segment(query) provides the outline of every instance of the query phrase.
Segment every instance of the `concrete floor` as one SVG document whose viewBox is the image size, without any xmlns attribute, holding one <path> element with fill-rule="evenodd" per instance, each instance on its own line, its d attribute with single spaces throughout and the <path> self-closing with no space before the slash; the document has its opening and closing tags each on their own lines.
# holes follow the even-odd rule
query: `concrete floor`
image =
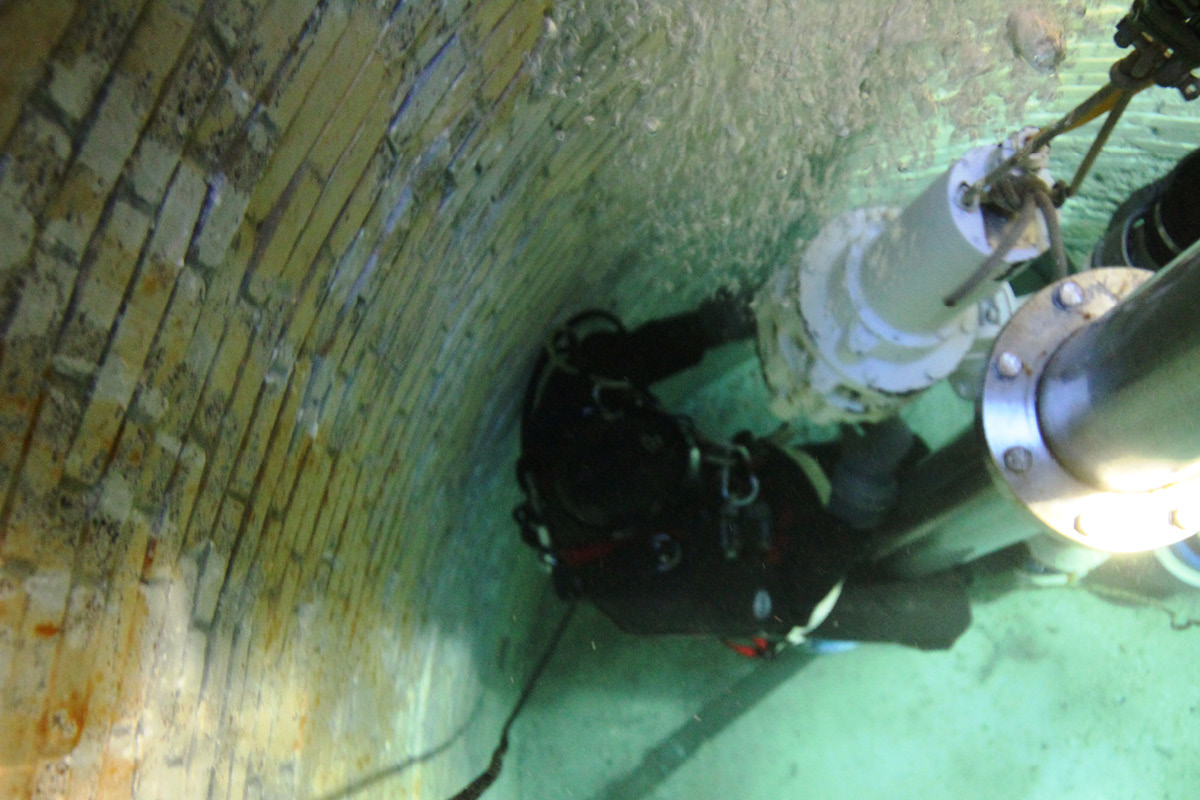
<svg viewBox="0 0 1200 800">
<path fill-rule="evenodd" d="M 650 793 L 626 796 L 670 800 L 689 798 L 979 798 L 1167 800 L 1196 797 L 1200 790 L 1200 766 L 1195 743 L 1200 727 L 1200 685 L 1190 679 L 1200 652 L 1200 629 L 1173 631 L 1160 608 L 1115 605 L 1083 589 L 1029 589 L 975 605 L 975 623 L 950 652 L 924 653 L 890 645 L 865 645 L 851 652 L 818 656 L 695 753 L 686 764 Z M 527 712 L 515 728 L 511 772 L 492 796 L 528 799 L 615 797 L 605 787 L 638 766 L 644 753 L 681 726 L 712 697 L 753 669 L 783 666 L 748 662 L 707 640 L 639 639 L 621 634 L 593 611 L 579 614 Z"/>
<path fill-rule="evenodd" d="M 849 652 L 769 663 L 748 661 L 709 639 L 630 637 L 588 606 L 581 607 L 513 734 L 512 754 L 490 798 L 614 800 L 801 797 L 811 800 L 924 798 L 1178 800 L 1200 796 L 1200 684 L 1192 678 L 1200 653 L 1200 627 L 1174 631 L 1164 607 L 1200 620 L 1200 594 L 1165 576 L 1149 556 L 1112 562 L 1096 575 L 1095 587 L 1035 588 L 1014 579 L 1010 571 L 979 578 L 972 587 L 974 624 L 949 652 L 925 653 L 892 645 L 865 645 Z M 766 426 L 754 373 L 735 351 L 714 367 L 723 377 L 708 391 L 693 393 L 690 409 L 709 430 Z M 660 780 L 630 781 L 629 776 L 647 778 L 647 753 L 661 759 L 684 741 L 678 731 L 702 732 L 714 699 L 755 680 L 754 670 L 784 670 L 759 703 L 747 696 L 745 713 L 706 739 L 677 770 Z M 942 391 L 906 413 L 935 446 L 970 418 L 970 406 Z M 1125 594 L 1130 588 L 1160 599 L 1147 601 Z"/>
</svg>

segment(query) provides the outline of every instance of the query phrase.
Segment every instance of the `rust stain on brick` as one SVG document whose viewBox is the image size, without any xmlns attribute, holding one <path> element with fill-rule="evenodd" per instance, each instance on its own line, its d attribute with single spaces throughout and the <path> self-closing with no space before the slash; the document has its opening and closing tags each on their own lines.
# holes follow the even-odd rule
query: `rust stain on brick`
<svg viewBox="0 0 1200 800">
<path fill-rule="evenodd" d="M 142 564 L 141 577 L 142 581 L 147 580 L 149 573 L 154 563 L 157 551 L 159 541 L 158 537 L 150 537 L 147 542 Z"/>
<path fill-rule="evenodd" d="M 18 412 L 22 414 L 29 414 L 35 407 L 35 399 L 23 395 L 5 394 L 0 396 L 0 412 Z"/>
<path fill-rule="evenodd" d="M 33 630 L 36 635 L 43 638 L 49 638 L 61 633 L 61 628 L 57 625 L 50 623 L 40 623 L 35 626 Z"/>
<path fill-rule="evenodd" d="M 36 729 L 39 740 L 42 744 L 42 758 L 55 757 L 68 753 L 76 747 L 82 734 L 88 713 L 89 697 L 73 690 L 68 696 L 65 703 L 57 704 L 43 713 L 37 722 Z"/>
<path fill-rule="evenodd" d="M 518 208 L 527 184 L 500 180 L 505 171 L 535 174 L 541 158 L 488 150 L 525 134 L 511 108 L 547 1 L 396 2 L 387 20 L 374 5 L 332 0 L 118 0 L 119 18 L 105 20 L 105 4 L 79 5 L 66 54 L 94 54 L 98 67 L 64 58 L 49 100 L 70 106 L 46 117 L 28 107 L 9 146 L 13 191 L 55 224 L 51 241 L 59 251 L 83 254 L 113 188 L 72 163 L 75 144 L 104 132 L 134 154 L 129 243 L 86 267 L 101 285 L 84 323 L 59 334 L 57 373 L 40 378 L 39 325 L 16 347 L 0 341 L 0 362 L 18 364 L 0 397 L 7 497 L 8 550 L 43 569 L 52 555 L 67 569 L 113 578 L 65 617 L 51 609 L 26 624 L 27 645 L 47 656 L 32 667 L 42 689 L 18 722 L 28 734 L 28 770 L 41 769 L 40 759 L 67 770 L 61 793 L 103 798 L 160 795 L 179 770 L 166 756 L 188 751 L 187 779 L 213 771 L 213 797 L 239 796 L 252 777 L 264 794 L 288 794 L 268 782 L 272 763 L 304 763 L 301 752 L 326 753 L 341 708 L 371 707 L 347 732 L 335 773 L 379 763 L 372 725 L 387 731 L 403 701 L 382 669 L 393 635 L 419 649 L 426 640 L 420 603 L 405 604 L 383 622 L 371 602 L 398 563 L 426 563 L 420 535 L 392 541 L 376 521 L 396 516 L 404 522 L 434 513 L 424 488 L 451 467 L 434 458 L 419 484 L 402 456 L 437 438 L 447 452 L 468 435 L 469 423 L 444 418 L 421 430 L 396 414 L 415 410 L 471 417 L 472 398 L 452 413 L 479 354 L 439 328 L 444 284 L 458 285 L 455 296 L 488 297 L 470 247 L 505 247 L 526 225 L 501 221 L 475 232 L 462 250 L 454 230 L 475 231 L 480 208 Z M 211 188 L 187 257 L 181 260 L 186 220 L 163 205 L 163 192 L 182 157 Z M 180 571 L 183 546 L 203 536 L 227 544 L 229 576 Z M 0 590 L 0 613 L 23 620 L 30 600 L 18 572 Z M 127 367 L 98 390 L 93 368 L 107 347 Z M 391 112 L 412 87 L 400 137 L 379 150 Z M 95 492 L 61 477 L 62 450 L 78 443 L 75 470 Z M 59 291 L 78 277 L 65 255 L 46 291 Z M 425 190 L 399 204 L 386 187 L 411 182 Z M 171 255 L 143 249 L 150 219 Z M 100 115 L 113 98 L 128 100 L 129 120 Z M 353 273 L 374 249 L 378 272 L 353 284 Z M 358 240 L 345 281 L 334 281 L 340 254 Z M 473 178 L 463 151 L 488 164 L 487 177 Z M 48 780 L 29 779 L 12 794 L 25 797 L 35 783 L 53 797 Z M 311 351 L 331 360 L 329 376 L 315 372 Z M 410 351 L 425 370 L 396 366 Z M 78 509 L 54 505 L 69 491 Z"/>
<path fill-rule="evenodd" d="M 168 288 L 174 284 L 176 274 L 169 265 L 156 261 L 149 264 L 138 287 L 140 294 L 155 294 Z"/>
<path fill-rule="evenodd" d="M 305 735 L 308 718 L 308 713 L 302 713 L 298 721 L 297 734 L 293 744 L 293 750 L 299 752 L 303 749 L 305 742 Z"/>
</svg>

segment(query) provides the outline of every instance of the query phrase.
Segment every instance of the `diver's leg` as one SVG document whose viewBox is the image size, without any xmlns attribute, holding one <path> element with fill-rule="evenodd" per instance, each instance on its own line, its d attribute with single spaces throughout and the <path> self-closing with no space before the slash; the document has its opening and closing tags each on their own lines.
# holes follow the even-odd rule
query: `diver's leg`
<svg viewBox="0 0 1200 800">
<path fill-rule="evenodd" d="M 917 580 L 905 580 L 870 578 L 853 574 L 847 579 L 837 603 L 826 620 L 809 634 L 809 638 L 851 641 L 891 642 L 924 649 L 949 649 L 970 624 L 971 616 L 967 594 L 961 579 L 952 572 Z"/>
</svg>

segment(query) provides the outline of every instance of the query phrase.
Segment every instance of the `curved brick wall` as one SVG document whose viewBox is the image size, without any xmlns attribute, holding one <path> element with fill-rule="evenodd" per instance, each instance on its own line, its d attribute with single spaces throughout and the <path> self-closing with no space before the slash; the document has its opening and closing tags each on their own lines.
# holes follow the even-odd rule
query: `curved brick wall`
<svg viewBox="0 0 1200 800">
<path fill-rule="evenodd" d="M 554 612 L 545 587 L 508 521 L 515 402 L 534 347 L 555 319 L 588 303 L 616 306 L 634 318 L 684 305 L 722 281 L 759 276 L 787 245 L 857 193 L 878 201 L 913 190 L 922 174 L 975 136 L 992 137 L 1027 112 L 1046 118 L 1103 78 L 1115 5 L 1034 3 L 1066 24 L 1073 53 L 1060 77 L 1040 75 L 1014 59 L 1002 37 L 1007 2 L 923 0 L 881 12 L 878 2 L 608 3 L 472 0 L 0 0 L 0 732 L 0 797 L 311 797 L 358 787 L 388 796 L 444 797 L 480 767 L 544 628 L 526 622 Z M 1072 212 L 1094 229 L 1125 189 L 1158 172 L 1196 142 L 1195 114 L 1162 95 L 1136 103 L 1112 150 L 1127 159 Z M 413 769 L 393 769 L 449 740 L 453 745 Z"/>
</svg>

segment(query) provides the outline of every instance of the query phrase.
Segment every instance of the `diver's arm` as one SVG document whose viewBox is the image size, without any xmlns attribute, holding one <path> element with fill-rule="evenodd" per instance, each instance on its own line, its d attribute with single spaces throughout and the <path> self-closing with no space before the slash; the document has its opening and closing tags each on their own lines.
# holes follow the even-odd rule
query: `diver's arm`
<svg viewBox="0 0 1200 800">
<path fill-rule="evenodd" d="M 698 364 L 708 350 L 730 342 L 752 337 L 755 332 L 753 316 L 748 303 L 749 294 L 739 295 L 720 293 L 693 311 L 653 320 L 623 334 L 605 332 L 589 336 L 581 346 L 584 361 L 593 374 L 624 380 L 645 387 Z"/>
</svg>

